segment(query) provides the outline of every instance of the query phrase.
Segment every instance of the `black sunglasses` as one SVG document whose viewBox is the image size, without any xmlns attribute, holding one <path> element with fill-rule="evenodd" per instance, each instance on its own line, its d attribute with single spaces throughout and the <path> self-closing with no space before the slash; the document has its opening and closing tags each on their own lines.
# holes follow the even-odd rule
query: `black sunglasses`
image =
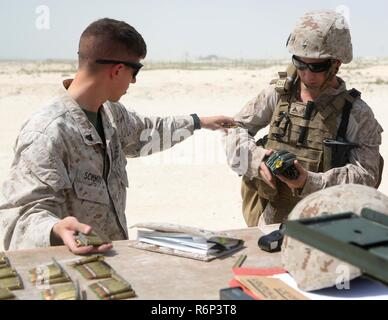
<svg viewBox="0 0 388 320">
<path fill-rule="evenodd" d="M 128 61 L 112 60 L 103 59 L 99 59 L 94 61 L 96 62 L 94 63 L 101 64 L 123 64 L 127 67 L 135 69 L 134 70 L 133 77 L 135 78 L 140 70 L 143 66 L 143 64 L 135 62 Z"/>
<path fill-rule="evenodd" d="M 315 63 L 306 63 L 297 58 L 294 54 L 292 57 L 292 61 L 295 67 L 299 70 L 304 70 L 308 69 L 312 72 L 314 73 L 318 73 L 323 72 L 329 70 L 332 64 L 331 58 L 323 62 Z"/>
</svg>

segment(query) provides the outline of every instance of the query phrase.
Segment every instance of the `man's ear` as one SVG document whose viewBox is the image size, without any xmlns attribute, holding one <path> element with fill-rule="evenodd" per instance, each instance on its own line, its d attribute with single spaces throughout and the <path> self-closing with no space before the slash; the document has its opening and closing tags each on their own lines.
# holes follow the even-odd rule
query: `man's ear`
<svg viewBox="0 0 388 320">
<path fill-rule="evenodd" d="M 335 70 L 336 72 L 335 71 L 336 75 L 339 71 L 339 69 L 342 64 L 343 63 L 339 60 L 335 60 L 334 64 L 335 62 Z"/>
<path fill-rule="evenodd" d="M 111 78 L 113 78 L 119 75 L 119 74 L 122 70 L 124 66 L 122 65 L 124 64 L 115 64 L 115 66 L 114 64 L 110 70 L 110 74 Z"/>
</svg>

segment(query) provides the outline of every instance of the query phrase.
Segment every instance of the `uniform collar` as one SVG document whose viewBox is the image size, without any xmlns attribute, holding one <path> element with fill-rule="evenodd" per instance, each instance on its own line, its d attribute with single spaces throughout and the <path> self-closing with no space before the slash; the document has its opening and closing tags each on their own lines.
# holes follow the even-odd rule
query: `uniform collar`
<svg viewBox="0 0 388 320">
<path fill-rule="evenodd" d="M 74 120 L 83 138 L 85 144 L 90 145 L 103 144 L 101 139 L 95 128 L 90 122 L 82 109 L 79 105 L 69 94 L 67 90 L 73 80 L 74 79 L 67 79 L 63 81 L 60 91 L 61 100 L 69 112 L 71 116 Z M 110 121 L 103 121 L 104 131 L 107 135 L 106 138 L 109 138 L 110 134 L 110 128 L 105 127 Z M 101 110 L 101 115 L 104 119 L 106 117 L 105 110 Z M 107 107 L 103 104 L 102 108 L 104 109 Z"/>
<path fill-rule="evenodd" d="M 340 84 L 338 88 L 335 88 L 329 87 L 320 94 L 315 100 L 316 104 L 326 104 L 332 101 L 338 96 L 346 92 L 346 85 L 344 81 L 341 78 L 337 77 L 337 79 L 339 83 Z"/>
</svg>

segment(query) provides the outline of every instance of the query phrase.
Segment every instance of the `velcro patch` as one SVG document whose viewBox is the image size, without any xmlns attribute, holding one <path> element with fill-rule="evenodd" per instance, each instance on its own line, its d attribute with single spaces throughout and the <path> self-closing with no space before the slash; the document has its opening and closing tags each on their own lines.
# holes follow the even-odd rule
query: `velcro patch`
<svg viewBox="0 0 388 320">
<path fill-rule="evenodd" d="M 306 107 L 306 105 L 301 103 L 295 102 L 291 104 L 289 114 L 295 116 L 301 117 L 303 118 L 305 113 Z"/>
</svg>

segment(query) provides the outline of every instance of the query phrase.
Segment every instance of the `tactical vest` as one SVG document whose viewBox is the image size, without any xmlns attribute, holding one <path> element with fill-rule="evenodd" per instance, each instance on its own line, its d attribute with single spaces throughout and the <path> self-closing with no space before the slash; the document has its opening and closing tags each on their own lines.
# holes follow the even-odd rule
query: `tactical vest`
<svg viewBox="0 0 388 320">
<path fill-rule="evenodd" d="M 342 93 L 336 96 L 324 106 L 319 106 L 310 101 L 307 105 L 296 100 L 296 88 L 297 78 L 295 68 L 289 67 L 287 72 L 279 72 L 279 78 L 270 83 L 276 83 L 275 88 L 280 97 L 279 101 L 275 108 L 270 124 L 269 133 L 263 145 L 266 149 L 280 150 L 284 149 L 295 154 L 299 162 L 306 170 L 314 172 L 324 172 L 332 168 L 332 149 L 324 144 L 325 139 L 337 140 L 340 134 L 345 138 L 348 119 L 353 102 L 360 97 L 360 93 L 354 89 Z M 257 182 L 258 193 L 260 197 L 269 201 L 276 210 L 276 220 L 272 223 L 283 221 L 300 199 L 287 185 L 276 179 L 276 190 L 272 189 L 262 179 Z M 343 115 L 339 126 L 338 119 Z"/>
</svg>

